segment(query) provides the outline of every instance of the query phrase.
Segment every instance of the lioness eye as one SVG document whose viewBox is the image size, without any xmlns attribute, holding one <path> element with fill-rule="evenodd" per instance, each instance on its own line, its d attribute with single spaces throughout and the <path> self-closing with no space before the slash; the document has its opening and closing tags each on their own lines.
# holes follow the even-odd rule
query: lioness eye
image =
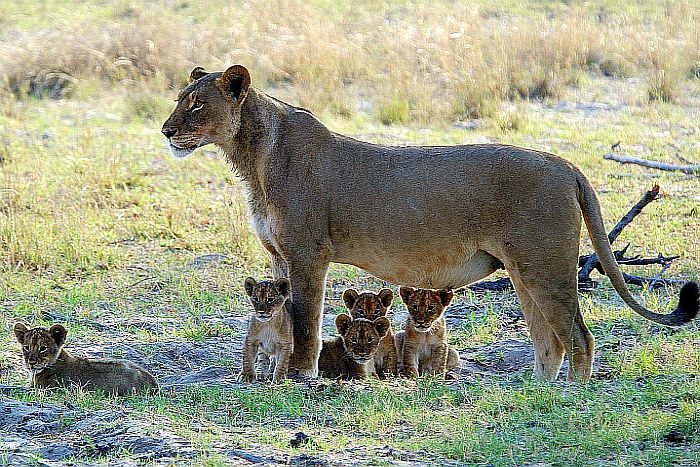
<svg viewBox="0 0 700 467">
<path fill-rule="evenodd" d="M 203 108 L 203 104 L 199 103 L 195 103 L 191 109 L 191 112 L 194 112 L 199 110 Z"/>
<path fill-rule="evenodd" d="M 24 347 L 23 347 L 25 351 L 29 351 L 30 349 L 28 345 L 24 345 Z"/>
</svg>

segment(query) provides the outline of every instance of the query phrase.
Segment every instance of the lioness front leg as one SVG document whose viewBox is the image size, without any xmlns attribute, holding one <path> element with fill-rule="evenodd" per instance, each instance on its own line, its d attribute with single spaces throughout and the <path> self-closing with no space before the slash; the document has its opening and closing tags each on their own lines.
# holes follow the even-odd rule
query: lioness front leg
<svg viewBox="0 0 700 467">
<path fill-rule="evenodd" d="M 275 358 L 276 362 L 272 380 L 274 384 L 275 383 L 282 381 L 287 377 L 288 370 L 292 355 L 292 345 L 287 345 L 285 346 L 280 346 L 280 347 Z"/>
<path fill-rule="evenodd" d="M 256 381 L 256 375 L 255 368 L 256 360 L 259 344 L 257 341 L 246 338 L 244 344 L 244 349 L 242 369 L 240 376 L 241 381 L 247 383 L 252 383 Z"/>
<path fill-rule="evenodd" d="M 326 274 L 329 262 L 288 261 L 292 295 L 294 347 L 290 366 L 299 370 L 302 374 L 314 377 L 318 376 L 318 360 L 321 348 L 321 327 Z"/>
</svg>

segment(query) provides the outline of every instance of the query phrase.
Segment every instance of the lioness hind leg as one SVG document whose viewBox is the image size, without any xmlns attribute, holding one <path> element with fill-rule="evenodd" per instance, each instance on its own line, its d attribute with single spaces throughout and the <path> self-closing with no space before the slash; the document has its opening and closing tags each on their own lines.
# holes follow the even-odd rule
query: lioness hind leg
<svg viewBox="0 0 700 467">
<path fill-rule="evenodd" d="M 536 378 L 546 381 L 555 381 L 558 375 L 563 361 L 565 349 L 554 330 L 549 324 L 516 272 L 509 271 L 510 276 L 521 304 L 527 325 L 529 329 L 535 352 L 535 364 L 533 374 Z"/>
<path fill-rule="evenodd" d="M 584 323 L 583 318 L 580 312 L 574 274 L 572 284 L 553 283 L 543 287 L 534 287 L 530 286 L 527 290 L 530 294 L 544 318 L 556 335 L 563 346 L 569 358 L 568 380 L 588 381 L 592 372 L 594 337 Z M 544 325 L 538 328 L 543 329 Z"/>
</svg>

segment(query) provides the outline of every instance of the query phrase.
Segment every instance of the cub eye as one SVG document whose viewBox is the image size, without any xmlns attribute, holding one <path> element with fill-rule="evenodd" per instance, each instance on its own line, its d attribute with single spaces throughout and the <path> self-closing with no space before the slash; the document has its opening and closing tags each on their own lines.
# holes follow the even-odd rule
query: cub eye
<svg viewBox="0 0 700 467">
<path fill-rule="evenodd" d="M 270 298 L 266 301 L 269 303 L 271 303 L 275 302 L 276 299 L 274 298 Z"/>
<path fill-rule="evenodd" d="M 355 344 L 357 343 L 357 339 L 355 338 L 351 338 L 350 341 L 351 339 L 351 343 Z"/>
<path fill-rule="evenodd" d="M 24 345 L 23 348 L 25 351 L 29 351 L 30 349 L 28 345 Z"/>
<path fill-rule="evenodd" d="M 368 338 L 368 342 L 369 344 L 373 343 L 373 338 L 369 337 L 371 338 Z"/>
<path fill-rule="evenodd" d="M 192 112 L 193 112 L 197 111 L 203 108 L 203 104 L 196 101 L 190 110 Z"/>
<path fill-rule="evenodd" d="M 39 351 L 42 353 L 46 351 L 48 349 L 44 346 L 40 346 Z"/>
<path fill-rule="evenodd" d="M 429 312 L 433 311 L 434 307 L 433 305 L 429 305 L 427 308 L 427 309 Z"/>
</svg>

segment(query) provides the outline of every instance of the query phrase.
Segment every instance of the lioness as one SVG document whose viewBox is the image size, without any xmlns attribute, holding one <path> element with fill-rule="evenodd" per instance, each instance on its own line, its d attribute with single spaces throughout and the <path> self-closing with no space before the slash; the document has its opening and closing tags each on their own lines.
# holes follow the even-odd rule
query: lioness
<svg viewBox="0 0 700 467">
<path fill-rule="evenodd" d="M 339 314 L 336 319 L 336 327 L 340 335 L 333 339 L 323 341 L 318 365 L 320 374 L 328 378 L 361 379 L 373 374 L 369 366 L 382 338 L 390 327 L 390 321 L 385 317 L 380 317 L 372 321 L 362 318 L 355 319 L 345 314 Z"/>
<path fill-rule="evenodd" d="M 399 365 L 404 375 L 410 377 L 415 377 L 419 374 L 441 375 L 457 367 L 459 360 L 459 355 L 457 351 L 449 347 L 447 340 L 447 332 L 444 311 L 451 301 L 454 294 L 452 290 L 446 289 L 439 290 L 421 289 L 414 289 L 410 287 L 401 287 L 399 293 L 409 312 L 406 324 L 405 330 L 397 333 L 395 339 L 396 345 L 399 355 Z"/>
<path fill-rule="evenodd" d="M 380 317 L 386 317 L 389 308 L 393 300 L 393 292 L 386 288 L 381 290 L 376 294 L 370 291 L 359 293 L 354 289 L 351 288 L 344 291 L 343 296 L 343 301 L 350 314 L 353 319 L 362 318 L 374 320 Z M 378 348 L 373 358 L 373 364 L 370 373 L 380 378 L 397 374 L 397 353 L 394 341 L 394 334 L 390 324 L 386 335 L 381 340 Z"/>
<path fill-rule="evenodd" d="M 25 364 L 30 373 L 30 388 L 53 388 L 77 385 L 89 390 L 99 390 L 120 395 L 126 395 L 134 393 L 153 393 L 158 391 L 158 385 L 154 377 L 144 368 L 128 360 L 105 359 L 91 359 L 73 356 L 63 348 L 67 334 L 65 327 L 59 324 L 54 324 L 48 329 L 42 327 L 28 328 L 22 323 L 15 323 L 14 333 L 17 340 L 22 346 Z"/>
<path fill-rule="evenodd" d="M 272 382 L 279 382 L 286 377 L 294 346 L 292 316 L 291 318 L 290 283 L 286 278 L 280 278 L 274 281 L 263 281 L 257 282 L 253 277 L 247 277 L 244 282 L 244 287 L 249 300 L 254 309 L 249 319 L 249 328 L 244 341 L 244 349 L 241 380 L 248 383 L 267 379 L 271 368 L 274 368 Z M 255 367 L 257 359 L 257 372 Z"/>
<path fill-rule="evenodd" d="M 208 73 L 199 66 L 192 71 L 189 85 L 180 92 L 176 108 L 161 128 L 175 157 L 184 157 L 208 143 L 220 147 L 248 188 L 250 216 L 257 235 L 270 254 L 275 278 L 289 277 L 292 290 L 295 348 L 291 364 L 307 375 L 317 375 L 325 276 L 330 262 L 353 264 L 384 280 L 413 287 L 457 288 L 485 277 L 505 266 L 522 304 L 535 348 L 535 375 L 547 380 L 556 379 L 565 351 L 571 361 L 568 379 L 589 380 L 593 358 L 593 337 L 583 322 L 577 295 L 577 267 L 582 212 L 596 253 L 617 292 L 634 311 L 657 323 L 674 326 L 688 322 L 697 315 L 699 292 L 696 283 L 684 285 L 677 308 L 669 315 L 654 313 L 639 305 L 628 290 L 611 251 L 595 192 L 583 174 L 568 161 L 541 151 L 498 144 L 479 144 L 443 147 L 393 147 L 362 142 L 330 131 L 308 111 L 281 102 L 252 87 L 248 69 L 237 64 L 222 72 Z"/>
</svg>

